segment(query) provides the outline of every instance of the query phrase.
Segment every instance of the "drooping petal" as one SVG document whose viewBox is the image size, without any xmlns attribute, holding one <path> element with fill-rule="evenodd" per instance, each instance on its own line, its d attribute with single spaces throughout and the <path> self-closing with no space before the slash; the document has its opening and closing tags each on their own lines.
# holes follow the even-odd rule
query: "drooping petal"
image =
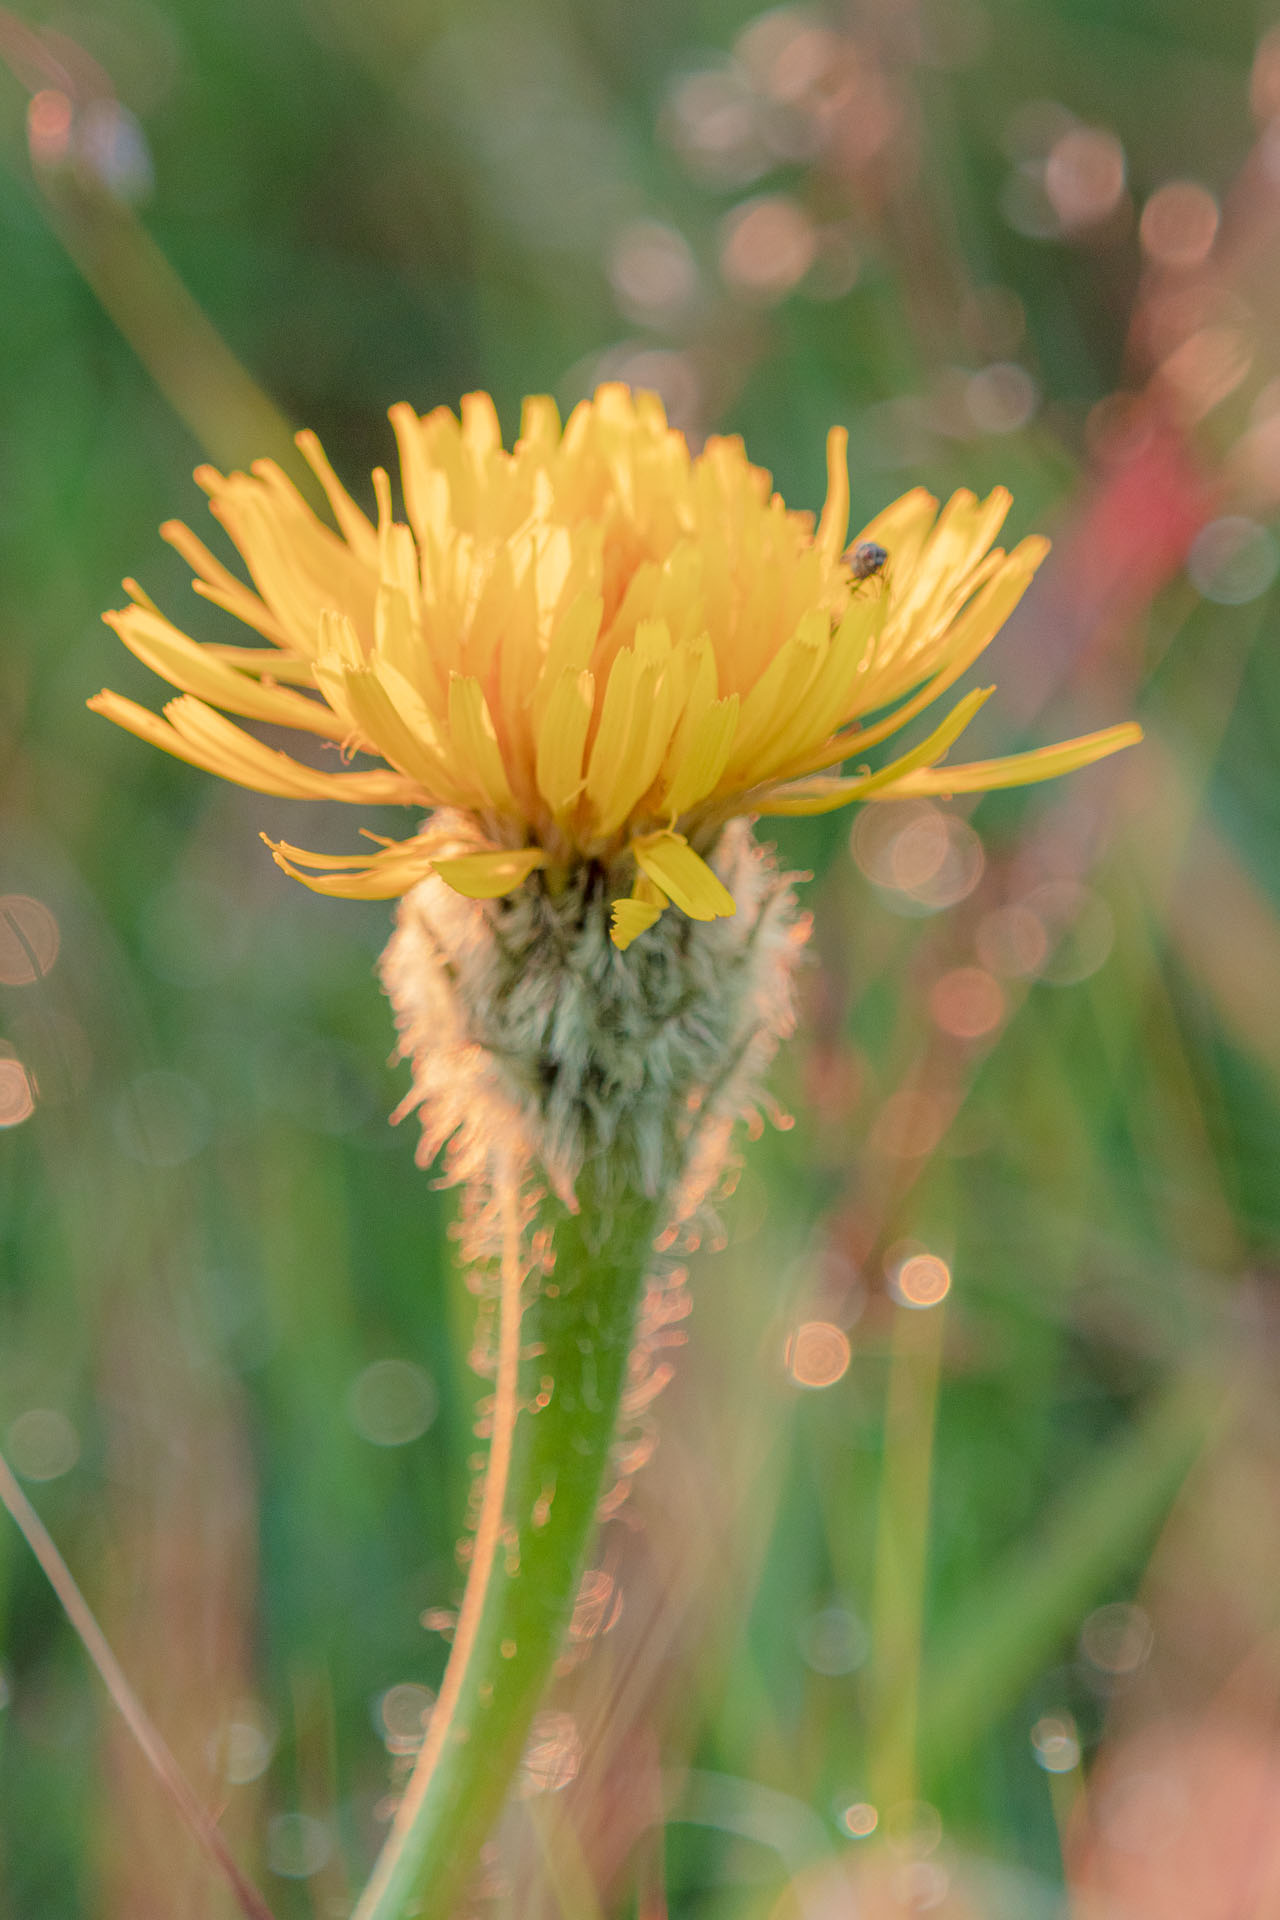
<svg viewBox="0 0 1280 1920">
<path fill-rule="evenodd" d="M 331 896 L 364 899 L 399 898 L 433 870 L 429 838 L 418 835 L 406 842 L 390 842 L 379 854 L 339 856 L 318 854 L 301 849 L 283 841 L 275 842 L 264 834 L 262 838 L 270 849 L 276 864 L 288 875 L 313 891 Z M 320 870 L 307 872 L 306 867 Z"/>
<path fill-rule="evenodd" d="M 519 850 L 501 850 L 435 858 L 431 864 L 438 876 L 457 892 L 474 899 L 493 899 L 512 892 L 534 872 L 548 865 L 548 856 L 541 847 L 532 847 Z"/>
<path fill-rule="evenodd" d="M 691 918 L 704 921 L 736 914 L 736 904 L 731 893 L 706 862 L 694 850 L 683 835 L 668 831 L 640 837 L 631 842 L 633 853 L 642 872 Z"/>
<path fill-rule="evenodd" d="M 615 946 L 624 951 L 642 933 L 652 926 L 671 903 L 666 893 L 642 871 L 638 870 L 629 898 L 612 901 L 610 936 Z"/>
<path fill-rule="evenodd" d="M 436 852 L 440 840 L 428 830 L 408 841 L 387 843 L 379 853 L 337 856 L 312 853 L 262 836 L 282 870 L 316 892 L 369 899 L 398 897 L 433 872 L 456 891 L 470 898 L 492 899 L 514 891 L 535 870 L 547 863 L 542 849 L 499 849 L 447 856 Z M 304 868 L 318 869 L 309 874 Z"/>
<path fill-rule="evenodd" d="M 638 900 L 633 897 L 616 899 L 611 904 L 610 938 L 616 947 L 624 952 L 637 937 L 656 923 L 664 908 L 658 903 Z"/>
</svg>

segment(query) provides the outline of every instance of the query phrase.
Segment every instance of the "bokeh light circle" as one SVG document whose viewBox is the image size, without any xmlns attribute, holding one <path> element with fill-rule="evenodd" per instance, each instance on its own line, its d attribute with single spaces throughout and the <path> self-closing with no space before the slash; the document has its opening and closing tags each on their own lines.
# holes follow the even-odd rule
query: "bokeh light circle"
<svg viewBox="0 0 1280 1920">
<path fill-rule="evenodd" d="M 373 1362 L 359 1373 L 348 1390 L 347 1413 L 354 1430 L 372 1444 L 387 1448 L 409 1444 L 426 1432 L 436 1415 L 439 1400 L 433 1380 L 422 1367 L 403 1359 L 389 1358 Z"/>
<path fill-rule="evenodd" d="M 1219 223 L 1219 203 L 1208 189 L 1192 181 L 1170 181 L 1152 194 L 1144 206 L 1139 225 L 1139 236 L 1143 249 L 1153 263 L 1172 270 L 1186 270 L 1201 265 L 1213 246 Z"/>
<path fill-rule="evenodd" d="M 269 1868 L 275 1875 L 290 1879 L 306 1879 L 319 1872 L 327 1865 L 333 1850 L 332 1836 L 324 1823 L 306 1814 L 294 1812 L 277 1815 L 269 1822 L 267 1832 L 267 1860 Z"/>
<path fill-rule="evenodd" d="M 1080 1743 L 1075 1723 L 1071 1715 L 1064 1713 L 1041 1716 L 1031 1729 L 1030 1739 L 1036 1763 L 1049 1773 L 1065 1773 L 1073 1771 L 1080 1761 L 1081 1753 Z"/>
<path fill-rule="evenodd" d="M 56 960 L 60 943 L 60 930 L 56 917 L 41 900 L 22 894 L 0 895 L 0 985 L 30 984 L 48 973 Z"/>
<path fill-rule="evenodd" d="M 1187 575 L 1202 598 L 1224 605 L 1243 605 L 1259 597 L 1273 584 L 1280 562 L 1280 553 L 1270 532 L 1247 516 L 1229 515 L 1213 520 L 1201 529 L 1191 547 L 1187 561 Z"/>
<path fill-rule="evenodd" d="M 847 1833 L 854 1838 L 867 1838 L 875 1832 L 879 1822 L 878 1810 L 872 1803 L 865 1801 L 855 1801 L 844 1808 L 840 1816 L 841 1823 Z"/>
<path fill-rule="evenodd" d="M 958 1039 L 973 1040 L 989 1034 L 1000 1025 L 1006 1011 L 1006 996 L 998 980 L 984 968 L 967 966 L 950 970 L 935 982 L 929 997 L 930 1013 L 940 1030 Z"/>
<path fill-rule="evenodd" d="M 400 1682 L 386 1689 L 377 1702 L 377 1725 L 388 1751 L 399 1754 L 416 1752 L 425 1738 L 426 1725 L 435 1704 L 436 1695 L 424 1685 L 414 1682 Z"/>
<path fill-rule="evenodd" d="M 828 1321 L 807 1321 L 795 1328 L 786 1345 L 785 1356 L 788 1371 L 795 1384 L 806 1389 L 821 1389 L 833 1385 L 847 1372 L 851 1359 L 851 1344 L 843 1329 Z"/>
<path fill-rule="evenodd" d="M 902 1305 L 916 1309 L 930 1308 L 942 1303 L 950 1290 L 953 1279 L 948 1264 L 936 1255 L 923 1253 L 910 1256 L 894 1269 L 892 1281 L 893 1292 Z"/>
<path fill-rule="evenodd" d="M 46 1482 L 62 1477 L 74 1467 L 80 1455 L 80 1438 L 74 1425 L 66 1415 L 54 1408 L 41 1407 L 28 1410 L 15 1418 L 8 1428 L 5 1439 L 5 1451 L 15 1471 L 24 1479 L 34 1482 Z"/>
<path fill-rule="evenodd" d="M 0 1055 L 0 1128 L 14 1127 L 27 1119 L 35 1112 L 35 1096 L 31 1080 L 22 1062 L 10 1055 Z"/>
</svg>

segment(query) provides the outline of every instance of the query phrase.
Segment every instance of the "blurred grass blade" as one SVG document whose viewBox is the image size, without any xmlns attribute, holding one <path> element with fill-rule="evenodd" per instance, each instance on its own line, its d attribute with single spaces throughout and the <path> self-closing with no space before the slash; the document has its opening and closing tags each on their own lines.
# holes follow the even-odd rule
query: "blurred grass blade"
<svg viewBox="0 0 1280 1920">
<path fill-rule="evenodd" d="M 52 226 L 92 290 L 182 421 L 215 463 L 225 468 L 246 467 L 256 458 L 272 458 L 307 489 L 309 478 L 295 447 L 289 423 L 249 375 L 157 245 L 131 211 L 101 195 L 47 190 L 44 197 Z"/>
<path fill-rule="evenodd" d="M 0 1497 L 41 1567 L 111 1697 L 155 1775 L 195 1838 L 229 1883 L 242 1914 L 249 1920 L 272 1920 L 270 1907 L 237 1865 L 216 1826 L 181 1769 L 173 1753 L 137 1697 L 79 1587 L 46 1528 L 20 1486 L 6 1459 L 0 1454 Z"/>
<path fill-rule="evenodd" d="M 935 1305 L 922 1310 L 898 1305 L 894 1313 L 885 1422 L 885 1450 L 878 1509 L 871 1627 L 873 1656 L 868 1724 L 869 1771 L 874 1799 L 882 1806 L 895 1806 L 916 1798 L 921 1645 L 928 1546 L 932 1460 L 945 1307 Z"/>
<path fill-rule="evenodd" d="M 84 106 L 102 110 L 101 98 L 84 99 L 73 63 L 65 62 L 45 35 L 0 7 L 0 57 L 32 93 L 29 141 L 32 167 L 50 225 L 90 287 L 174 409 L 209 455 L 222 466 L 246 466 L 257 457 L 274 457 L 294 478 L 309 480 L 309 472 L 298 455 L 289 423 L 242 365 L 125 200 L 97 172 L 76 144 L 76 117 Z"/>
<path fill-rule="evenodd" d="M 1127 1436 L 1108 1447 L 1101 1465 L 1059 1504 L 1036 1541 L 1011 1553 L 935 1642 L 922 1686 L 921 1748 L 931 1771 L 941 1773 L 972 1748 L 988 1726 L 1005 1713 L 1077 1624 L 1100 1589 L 1121 1568 L 1132 1563 L 1135 1544 L 1159 1521 L 1209 1434 L 1222 1403 L 1220 1386 L 1199 1376 L 1183 1376 L 1157 1397 Z"/>
</svg>

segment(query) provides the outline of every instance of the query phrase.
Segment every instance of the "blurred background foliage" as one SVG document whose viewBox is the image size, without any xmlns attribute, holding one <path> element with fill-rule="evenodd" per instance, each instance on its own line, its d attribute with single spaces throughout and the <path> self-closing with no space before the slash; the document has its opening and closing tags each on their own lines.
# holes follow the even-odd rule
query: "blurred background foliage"
<svg viewBox="0 0 1280 1920">
<path fill-rule="evenodd" d="M 727 1248 L 693 1259 L 690 1337 L 653 1417 L 658 1445 L 608 1528 L 485 1895 L 493 1914 L 819 1920 L 853 1914 L 1219 1916 L 1276 1881 L 1280 1434 L 1275 1407 L 1280 1066 L 1275 505 L 1280 501 L 1280 38 L 1246 0 L 874 0 L 753 12 L 748 0 L 277 1 L 107 0 L 0 14 L 0 1436 L 149 1706 L 281 1918 L 347 1912 L 441 1674 L 474 1449 L 469 1300 L 447 1238 L 452 1208 L 385 1120 L 404 1087 L 373 972 L 387 910 L 314 899 L 272 868 L 257 831 L 325 845 L 305 806 L 240 793 L 149 752 L 83 711 L 102 681 L 154 702 L 158 691 L 98 623 L 127 569 L 203 637 L 227 637 L 153 530 L 176 513 L 203 527 L 190 467 L 291 452 L 288 429 L 313 425 L 359 498 L 391 445 L 384 409 L 490 388 L 511 431 L 523 392 L 551 390 L 566 408 L 606 376 L 657 389 L 689 435 L 738 431 L 792 504 L 819 504 L 826 425 L 850 427 L 855 521 L 910 485 L 1011 485 L 1015 531 L 1051 531 L 1056 553 L 991 658 L 1001 689 L 980 723 L 1002 751 L 1139 713 L 1149 742 L 1056 788 L 943 808 L 905 804 L 785 828 L 816 922 L 802 1024 L 777 1079 L 795 1126 L 766 1128 L 724 1213 Z M 232 1911 L 135 1756 L 23 1545 L 0 1528 L 0 1910 L 24 1920 Z"/>
</svg>

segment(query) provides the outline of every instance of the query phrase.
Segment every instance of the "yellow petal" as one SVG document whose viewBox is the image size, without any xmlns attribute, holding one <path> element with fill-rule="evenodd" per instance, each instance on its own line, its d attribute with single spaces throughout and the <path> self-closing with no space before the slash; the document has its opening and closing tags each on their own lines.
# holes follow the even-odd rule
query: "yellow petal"
<svg viewBox="0 0 1280 1920">
<path fill-rule="evenodd" d="M 691 918 L 702 921 L 736 914 L 736 904 L 732 895 L 713 871 L 680 834 L 664 832 L 636 838 L 631 844 L 633 853 L 642 872 Z"/>
<path fill-rule="evenodd" d="M 430 868 L 430 856 L 419 849 L 417 838 L 403 842 L 383 842 L 383 853 L 374 855 L 364 852 L 346 855 L 321 854 L 303 849 L 283 840 L 274 841 L 264 832 L 260 837 L 273 853 L 281 853 L 288 859 L 322 870 L 358 870 L 384 860 L 392 853 L 408 857 L 412 851 L 425 872 Z"/>
<path fill-rule="evenodd" d="M 321 876 L 307 874 L 279 853 L 273 855 L 275 862 L 287 875 L 314 892 L 326 896 L 362 900 L 380 900 L 403 897 L 421 876 L 412 876 L 402 879 L 372 867 L 356 872 Z"/>
<path fill-rule="evenodd" d="M 846 545 L 849 510 L 849 481 L 847 456 L 848 434 L 844 428 L 832 427 L 828 432 L 826 453 L 828 482 L 826 498 L 815 541 L 818 550 L 829 563 L 835 563 Z"/>
<path fill-rule="evenodd" d="M 460 771 L 478 787 L 488 805 L 500 810 L 511 810 L 514 803 L 491 715 L 479 680 L 455 673 L 449 683 L 449 729 L 454 760 Z"/>
<path fill-rule="evenodd" d="M 689 737 L 674 776 L 661 803 L 661 810 L 673 820 L 714 792 L 721 779 L 731 751 L 738 723 L 739 697 L 733 693 L 727 699 L 714 701 L 696 724 Z"/>
<path fill-rule="evenodd" d="M 908 580 L 938 510 L 938 500 L 922 487 L 916 487 L 886 507 L 854 537 L 854 544 L 867 541 L 883 546 L 889 554 L 889 567 L 893 581 Z"/>
<path fill-rule="evenodd" d="M 1028 539 L 1007 557 L 997 548 L 976 567 L 959 575 L 959 586 L 942 583 L 933 602 L 901 620 L 896 613 L 886 643 L 857 694 L 857 711 L 869 712 L 897 700 L 964 652 L 971 661 L 991 637 L 1023 592 L 1049 546 L 1045 540 Z"/>
<path fill-rule="evenodd" d="M 559 411 L 553 398 L 546 395 L 534 395 L 525 397 L 522 407 L 520 439 L 524 446 L 548 454 L 554 451 L 560 439 L 561 427 Z"/>
<path fill-rule="evenodd" d="M 613 944 L 624 952 L 636 938 L 654 924 L 661 915 L 663 907 L 657 903 L 624 898 L 612 901 L 610 936 Z"/>
<path fill-rule="evenodd" d="M 336 609 L 324 609 L 318 621 L 316 640 L 317 656 L 328 664 L 363 669 L 366 659 L 365 649 L 354 624 L 346 614 Z"/>
<path fill-rule="evenodd" d="M 542 848 L 532 847 L 520 850 L 503 850 L 437 858 L 432 863 L 435 872 L 452 888 L 465 896 L 478 899 L 492 899 L 512 892 L 526 880 L 532 872 L 548 865 L 548 856 Z"/>
<path fill-rule="evenodd" d="M 952 625 L 940 650 L 944 663 L 912 698 L 869 727 L 855 728 L 847 734 L 824 738 L 821 746 L 799 756 L 786 767 L 785 778 L 793 779 L 868 750 L 909 723 L 958 679 L 985 649 L 1024 594 L 1036 570 L 1050 547 L 1047 541 L 1031 537 L 1018 545 Z M 855 711 L 881 704 L 882 693 L 858 687 Z M 873 675 L 873 687 L 880 689 L 884 683 Z M 918 670 L 923 673 L 928 663 L 922 657 Z M 913 670 L 907 676 L 909 685 L 917 675 Z"/>
<path fill-rule="evenodd" d="M 888 611 L 888 595 L 882 591 L 869 596 L 854 596 L 831 640 L 829 648 L 801 706 L 770 743 L 770 777 L 796 777 L 847 757 L 853 746 L 835 754 L 827 749 L 833 730 L 849 717 L 859 678 L 885 624 Z"/>
<path fill-rule="evenodd" d="M 410 672 L 422 651 L 421 627 L 407 595 L 399 589 L 384 582 L 376 596 L 374 619 L 374 655 L 393 663 L 403 672 Z"/>
<path fill-rule="evenodd" d="M 163 718 L 106 689 L 86 703 L 91 709 L 178 758 L 253 790 L 287 797 L 329 799 L 372 804 L 423 804 L 427 800 L 415 783 L 392 771 L 327 773 L 309 767 L 267 747 L 193 697 L 187 695 L 166 704 Z"/>
<path fill-rule="evenodd" d="M 316 517 L 278 467 L 271 461 L 254 461 L 252 477 L 239 472 L 224 478 L 209 469 L 197 469 L 197 480 L 210 491 L 210 510 L 222 522 L 243 556 L 262 598 L 286 631 L 292 650 L 313 654 L 318 617 L 325 608 L 340 607 L 349 613 L 362 634 L 370 631 L 378 574 L 355 556 L 351 548 Z"/>
<path fill-rule="evenodd" d="M 793 715 L 802 708 L 831 648 L 830 617 L 820 608 L 803 615 L 797 627 L 744 699 L 729 764 L 730 776 L 740 777 L 744 786 L 754 786 L 779 764 L 770 747 L 774 736 L 782 736 Z"/>
<path fill-rule="evenodd" d="M 262 649 L 219 643 L 202 643 L 202 649 L 209 657 L 218 659 L 240 671 L 287 685 L 314 686 L 313 663 L 310 659 L 281 651 L 274 647 Z"/>
<path fill-rule="evenodd" d="M 374 748 L 416 783 L 432 803 L 469 804 L 475 797 L 476 787 L 460 779 L 441 748 L 422 703 L 396 697 L 393 670 L 379 663 L 369 667 L 343 668 L 340 672 L 341 694 L 357 728 Z M 425 728 L 414 725 L 415 716 L 426 721 Z M 326 667 L 317 666 L 317 677 L 325 677 Z"/>
<path fill-rule="evenodd" d="M 434 856 L 430 831 L 405 842 L 390 842 L 377 855 L 336 856 L 315 854 L 264 837 L 279 867 L 316 892 L 347 897 L 371 899 L 398 897 L 433 871 L 456 891 L 473 898 L 491 899 L 515 890 L 533 870 L 546 864 L 546 855 L 538 848 L 519 850 L 499 849 L 458 856 Z M 301 865 L 322 870 L 323 877 L 301 871 Z"/>
<path fill-rule="evenodd" d="M 501 449 L 502 443 L 501 430 L 493 400 L 487 392 L 479 391 L 463 395 L 460 406 L 463 442 L 477 454 L 487 454 Z"/>
<path fill-rule="evenodd" d="M 830 811 L 857 800 L 864 800 L 891 790 L 895 796 L 901 791 L 899 783 L 909 774 L 943 756 L 995 689 L 977 689 L 965 696 L 945 719 L 923 742 L 876 772 L 843 778 L 819 778 L 778 787 L 761 798 L 756 811 L 769 815 L 811 815 Z"/>
<path fill-rule="evenodd" d="M 946 631 L 940 644 L 908 669 L 902 692 L 936 665 L 940 670 L 906 705 L 852 738 L 849 751 L 861 751 L 905 725 L 960 677 L 989 644 L 1020 601 L 1049 548 L 1049 541 L 1031 536 L 1007 556 Z M 862 692 L 859 703 L 864 711 L 881 697 Z"/>
<path fill-rule="evenodd" d="M 643 623 L 637 631 L 635 649 L 637 664 L 627 729 L 606 795 L 597 805 L 596 832 L 605 838 L 618 830 L 650 791 L 666 756 L 687 688 L 688 659 L 684 650 L 673 650 L 665 620 Z"/>
<path fill-rule="evenodd" d="M 193 581 L 194 590 L 203 597 L 221 606 L 250 627 L 285 647 L 289 646 L 289 637 L 283 624 L 261 599 L 226 569 L 184 523 L 170 520 L 161 525 L 160 534 L 191 566 L 196 577 Z"/>
<path fill-rule="evenodd" d="M 589 672 L 566 669 L 552 693 L 538 732 L 536 764 L 537 787 L 557 818 L 568 812 L 580 795 L 584 784 L 583 759 L 594 699 L 594 678 Z"/>
<path fill-rule="evenodd" d="M 656 801 L 663 811 L 670 811 L 669 795 L 674 784 L 681 782 L 691 746 L 706 715 L 716 700 L 718 680 L 714 648 L 709 635 L 703 633 L 695 639 L 682 641 L 676 649 L 680 670 L 681 685 L 679 718 L 672 732 L 662 766 Z"/>
<path fill-rule="evenodd" d="M 314 892 L 331 896 L 364 899 L 399 898 L 432 871 L 429 841 L 420 835 L 407 842 L 391 842 L 377 855 L 332 856 L 312 853 L 282 841 L 276 842 L 262 835 L 278 867 Z M 304 867 L 322 869 L 322 874 L 305 872 Z"/>
<path fill-rule="evenodd" d="M 589 756 L 584 794 L 597 823 L 615 810 L 621 772 L 626 766 L 647 721 L 646 700 L 651 695 L 659 670 L 653 659 L 642 662 L 634 648 L 624 648 L 618 653 L 608 673 L 595 740 Z"/>
<path fill-rule="evenodd" d="M 904 587 L 902 595 L 904 609 L 919 619 L 954 578 L 966 571 L 971 560 L 973 528 L 983 511 L 970 489 L 960 489 L 944 504 Z M 1006 508 L 1009 496 L 998 488 Z"/>
<path fill-rule="evenodd" d="M 983 762 L 965 763 L 950 767 L 916 771 L 903 779 L 892 797 L 986 791 L 1035 783 L 1066 774 L 1141 741 L 1144 730 L 1136 723 L 1124 723 L 1055 745 Z"/>
<path fill-rule="evenodd" d="M 314 733 L 341 740 L 345 730 L 341 721 L 323 703 L 280 687 L 264 685 L 190 639 L 159 614 L 142 605 L 103 615 L 104 620 L 139 659 L 182 692 L 193 694 L 229 712 Z"/>
<path fill-rule="evenodd" d="M 442 525 L 448 510 L 449 496 L 448 482 L 443 473 L 433 468 L 425 446 L 424 424 L 413 407 L 405 403 L 398 403 L 388 410 L 399 452 L 402 488 L 408 517 L 419 542 L 424 544 L 430 531 Z"/>
<path fill-rule="evenodd" d="M 332 468 L 317 435 L 308 429 L 295 434 L 295 442 L 323 488 L 341 532 L 354 552 L 371 567 L 377 564 L 378 546 L 376 531 L 369 519 L 351 498 Z"/>
<path fill-rule="evenodd" d="M 603 601 L 597 593 L 585 592 L 577 596 L 561 616 L 552 634 L 533 699 L 533 719 L 536 730 L 542 727 L 549 702 L 563 675 L 570 670 L 577 672 L 588 667 L 599 631 L 603 612 Z"/>
<path fill-rule="evenodd" d="M 621 950 L 625 950 L 638 935 L 654 924 L 671 903 L 666 894 L 641 871 L 637 871 L 630 898 L 612 902 L 611 940 Z"/>
</svg>

